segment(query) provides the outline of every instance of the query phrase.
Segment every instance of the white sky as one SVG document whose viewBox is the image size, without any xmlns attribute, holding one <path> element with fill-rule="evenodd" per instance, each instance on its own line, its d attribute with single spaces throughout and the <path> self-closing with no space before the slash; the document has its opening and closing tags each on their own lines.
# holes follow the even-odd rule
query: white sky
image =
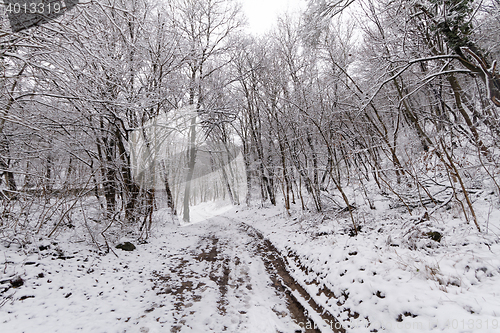
<svg viewBox="0 0 500 333">
<path fill-rule="evenodd" d="M 267 32 L 275 23 L 279 15 L 288 11 L 292 12 L 301 9 L 305 9 L 307 4 L 307 0 L 241 0 L 243 6 L 243 10 L 248 19 L 249 29 L 251 33 L 260 34 Z"/>
</svg>

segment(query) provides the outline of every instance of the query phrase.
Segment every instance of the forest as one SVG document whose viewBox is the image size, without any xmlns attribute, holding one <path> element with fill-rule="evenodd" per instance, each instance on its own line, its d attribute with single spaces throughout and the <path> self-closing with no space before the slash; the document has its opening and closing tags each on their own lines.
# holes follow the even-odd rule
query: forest
<svg viewBox="0 0 500 333">
<path fill-rule="evenodd" d="M 410 231 L 405 236 L 411 247 L 415 229 L 448 213 L 458 217 L 479 235 L 496 232 L 488 221 L 498 213 L 500 189 L 500 78 L 496 64 L 500 56 L 500 0 L 309 0 L 304 12 L 282 14 L 271 31 L 259 35 L 249 33 L 241 2 L 233 0 L 82 0 L 77 4 L 70 0 L 64 15 L 16 32 L 4 15 L 0 32 L 0 242 L 22 247 L 73 232 L 89 247 L 108 254 L 124 234 L 144 242 L 160 223 L 186 224 L 193 220 L 193 206 L 221 200 L 241 209 L 279 207 L 287 218 L 307 214 L 339 218 L 352 238 L 365 231 L 371 213 L 380 209 L 377 197 L 389 202 L 385 209 L 405 214 L 398 227 Z M 486 214 L 476 203 L 488 197 L 491 212 Z M 433 230 L 426 235 L 437 242 L 443 235 Z"/>
<path fill-rule="evenodd" d="M 486 187 L 499 195 L 498 166 L 500 83 L 495 64 L 499 56 L 499 1 L 356 1 L 311 1 L 305 14 L 281 16 L 274 30 L 260 37 L 244 32 L 245 20 L 239 3 L 225 0 L 196 1 L 184 0 L 164 2 L 127 0 L 83 2 L 57 20 L 16 33 L 4 29 L 1 38 L 2 72 L 1 159 L 1 237 L 22 239 L 43 232 L 51 237 L 58 229 L 71 226 L 74 212 L 85 212 L 90 223 L 102 223 L 100 233 L 114 220 L 145 232 L 152 226 L 152 211 L 165 206 L 189 222 L 189 205 L 219 198 L 228 198 L 235 204 L 259 204 L 267 202 L 290 209 L 291 203 L 299 203 L 302 210 L 343 210 L 349 213 L 354 233 L 362 223 L 355 215 L 357 195 L 372 208 L 371 191 L 380 191 L 411 212 L 424 206 L 425 218 L 450 203 L 457 203 L 465 218 L 481 230 L 473 205 L 475 193 Z M 202 177 L 214 170 L 224 171 L 211 178 Z M 240 153 L 242 163 L 232 163 Z"/>
</svg>

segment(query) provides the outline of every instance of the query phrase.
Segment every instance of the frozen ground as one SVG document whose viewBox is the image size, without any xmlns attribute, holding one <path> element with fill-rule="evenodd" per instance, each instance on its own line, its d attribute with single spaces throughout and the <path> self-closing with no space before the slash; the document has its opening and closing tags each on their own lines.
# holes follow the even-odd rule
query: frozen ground
<svg viewBox="0 0 500 333">
<path fill-rule="evenodd" d="M 89 249 L 88 245 L 61 239 L 51 243 L 32 244 L 26 249 L 19 249 L 14 243 L 8 248 L 2 246 L 2 259 L 0 324 L 1 332 L 221 332 L 292 332 L 299 327 L 288 309 L 286 294 L 280 289 L 267 259 L 261 257 L 262 247 L 256 239 L 238 224 L 223 217 L 183 226 L 175 226 L 170 223 L 156 228 L 147 243 L 137 245 L 137 249 L 130 252 L 115 249 L 117 256 L 110 253 L 102 257 Z M 23 280 L 23 285 L 14 287 L 10 281 L 17 276 Z"/>
<path fill-rule="evenodd" d="M 354 235 L 348 216 L 341 213 L 325 215 L 294 213 L 290 217 L 280 208 L 245 209 L 206 204 L 193 212 L 197 222 L 179 227 L 165 217 L 162 223 L 157 223 L 147 243 L 137 244 L 137 250 L 130 252 L 115 249 L 116 254 L 100 255 L 74 234 L 64 232 L 51 242 L 32 243 L 22 250 L 14 244 L 1 243 L 0 300 L 0 332 L 7 332 L 255 332 L 292 332 L 309 324 L 290 308 L 290 299 L 277 281 L 276 264 L 262 253 L 271 251 L 245 225 L 258 229 L 281 253 L 287 264 L 290 274 L 320 307 L 339 319 L 348 332 L 500 332 L 500 244 L 497 234 L 500 228 L 500 213 L 489 203 L 497 198 L 492 194 L 477 197 L 476 203 L 478 218 L 484 231 L 479 234 L 473 225 L 466 224 L 456 207 L 436 213 L 428 220 L 416 221 L 401 209 L 390 209 L 382 197 L 374 200 L 377 209 L 370 211 L 355 211 L 362 227 L 358 235 Z M 15 288 L 11 280 L 19 276 L 24 282 Z M 316 323 L 322 320 L 310 309 Z M 323 322 L 321 331 L 332 331 Z"/>
<path fill-rule="evenodd" d="M 500 332 L 500 246 L 498 234 L 500 223 L 500 212 L 489 203 L 499 200 L 497 196 L 491 193 L 476 199 L 476 210 L 483 232 L 479 234 L 473 224 L 467 224 L 458 210 L 452 207 L 423 221 L 416 220 L 401 210 L 389 209 L 382 198 L 374 203 L 379 209 L 369 212 L 357 211 L 358 219 L 363 221 L 360 233 L 354 236 L 352 225 L 347 214 L 316 215 L 312 214 L 287 216 L 282 210 L 275 208 L 241 211 L 232 215 L 236 218 L 247 221 L 262 232 L 288 259 L 291 275 L 305 288 L 312 297 L 342 323 L 348 332 Z M 438 241 L 432 238 L 437 232 L 443 237 Z"/>
</svg>

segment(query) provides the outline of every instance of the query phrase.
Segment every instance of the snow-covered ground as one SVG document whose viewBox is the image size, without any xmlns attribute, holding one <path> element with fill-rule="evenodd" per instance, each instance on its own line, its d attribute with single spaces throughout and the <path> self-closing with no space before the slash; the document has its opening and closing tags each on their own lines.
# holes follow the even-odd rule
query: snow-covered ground
<svg viewBox="0 0 500 333">
<path fill-rule="evenodd" d="M 255 241 L 227 219 L 220 218 L 182 226 L 175 225 L 170 222 L 156 225 L 147 243 L 136 244 L 137 248 L 130 252 L 114 249 L 116 256 L 112 253 L 102 256 L 91 250 L 88 244 L 75 241 L 75 235 L 63 240 L 63 233 L 56 241 L 28 245 L 24 250 L 13 244 L 8 248 L 2 245 L 2 259 L 0 323 L 0 332 L 186 332 L 289 332 L 300 327 L 293 323 L 282 294 L 278 293 L 266 270 L 264 263 L 256 253 Z M 15 276 L 23 279 L 23 285 L 15 287 L 10 282 Z"/>
<path fill-rule="evenodd" d="M 295 321 L 291 316 L 284 297 L 276 289 L 252 239 L 237 226 L 242 222 L 260 230 L 285 256 L 291 274 L 316 302 L 336 317 L 349 332 L 500 332 L 500 244 L 498 235 L 500 228 L 500 214 L 490 202 L 497 199 L 494 194 L 484 194 L 476 200 L 476 211 L 483 230 L 480 234 L 473 224 L 467 224 L 456 207 L 433 214 L 429 220 L 416 220 L 400 209 L 389 209 L 384 197 L 374 199 L 376 210 L 355 212 L 362 229 L 355 236 L 347 213 L 321 215 L 300 213 L 297 206 L 290 216 L 280 207 L 259 208 L 228 207 L 220 204 L 205 204 L 192 211 L 197 223 L 179 226 L 162 212 L 156 214 L 157 222 L 147 243 L 136 244 L 137 249 L 130 252 L 114 249 L 116 254 L 99 255 L 87 242 L 68 231 L 49 241 L 33 242 L 23 249 L 14 244 L 1 243 L 0 300 L 0 332 L 170 332 L 291 332 L 308 323 Z M 24 282 L 15 288 L 10 281 L 19 276 Z"/>
<path fill-rule="evenodd" d="M 368 212 L 355 212 L 363 221 L 359 235 L 353 235 L 351 220 L 346 215 L 292 214 L 291 218 L 282 209 L 274 207 L 260 210 L 240 210 L 232 214 L 233 218 L 246 221 L 264 233 L 288 260 L 292 275 L 309 293 L 315 300 L 342 322 L 348 332 L 373 332 L 377 331 L 398 332 L 498 332 L 500 328 L 500 214 L 490 203 L 499 199 L 491 193 L 476 200 L 476 210 L 483 232 L 478 233 L 473 223 L 467 225 L 457 209 L 453 208 L 434 215 L 429 220 L 418 223 L 402 210 L 388 209 L 382 197 L 374 203 L 379 209 Z M 433 231 L 443 235 L 439 242 L 430 238 Z"/>
</svg>

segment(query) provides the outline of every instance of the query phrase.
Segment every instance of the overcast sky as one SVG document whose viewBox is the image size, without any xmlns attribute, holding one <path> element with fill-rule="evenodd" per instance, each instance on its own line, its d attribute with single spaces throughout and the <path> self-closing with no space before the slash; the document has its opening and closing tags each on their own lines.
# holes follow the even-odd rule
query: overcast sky
<svg viewBox="0 0 500 333">
<path fill-rule="evenodd" d="M 243 9 L 247 17 L 250 31 L 256 34 L 262 34 L 269 30 L 275 23 L 278 15 L 288 10 L 293 11 L 306 8 L 307 0 L 241 0 L 243 5 Z"/>
</svg>

